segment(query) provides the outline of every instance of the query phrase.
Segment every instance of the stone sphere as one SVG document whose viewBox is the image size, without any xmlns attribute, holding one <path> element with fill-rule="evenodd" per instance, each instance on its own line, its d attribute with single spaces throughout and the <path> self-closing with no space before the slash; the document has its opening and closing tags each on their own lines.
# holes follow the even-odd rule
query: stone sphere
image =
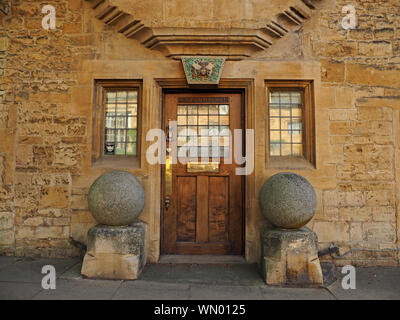
<svg viewBox="0 0 400 320">
<path fill-rule="evenodd" d="M 280 173 L 273 176 L 264 183 L 260 193 L 260 205 L 265 218 L 276 227 L 287 229 L 295 229 L 300 228 L 306 224 L 311 220 L 315 213 L 317 205 L 317 201 L 315 192 L 311 184 L 303 177 L 293 173 Z"/>
<path fill-rule="evenodd" d="M 135 176 L 127 172 L 121 171 L 112 171 L 99 176 L 89 189 L 88 198 L 89 209 L 93 216 L 100 224 L 112 226 L 122 226 L 129 225 L 137 219 L 143 210 L 145 203 L 145 193 L 141 183 Z"/>
</svg>

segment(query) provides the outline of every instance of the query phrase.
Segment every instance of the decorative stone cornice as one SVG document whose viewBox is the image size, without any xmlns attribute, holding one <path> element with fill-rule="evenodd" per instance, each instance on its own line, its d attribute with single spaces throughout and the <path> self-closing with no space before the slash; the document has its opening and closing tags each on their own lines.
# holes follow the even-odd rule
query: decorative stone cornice
<svg viewBox="0 0 400 320">
<path fill-rule="evenodd" d="M 253 28 L 249 27 L 216 28 L 202 27 L 197 28 L 157 25 L 153 23 L 147 23 L 135 17 L 122 6 L 117 6 L 113 0 L 88 0 L 95 12 L 95 17 L 101 20 L 106 24 L 111 26 L 128 38 L 136 39 L 146 47 L 152 50 L 159 50 L 167 57 L 178 59 L 183 56 L 199 55 L 218 56 L 224 56 L 228 60 L 239 60 L 249 57 L 255 53 L 269 48 L 274 42 L 283 37 L 288 33 L 298 30 L 306 20 L 310 18 L 315 8 L 314 0 L 292 0 L 288 8 L 277 14 L 262 27 Z"/>
</svg>

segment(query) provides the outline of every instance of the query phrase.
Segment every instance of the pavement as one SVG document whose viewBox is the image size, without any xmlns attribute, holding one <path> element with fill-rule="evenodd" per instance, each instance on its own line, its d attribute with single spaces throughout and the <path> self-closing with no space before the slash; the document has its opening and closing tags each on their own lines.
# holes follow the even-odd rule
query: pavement
<svg viewBox="0 0 400 320">
<path fill-rule="evenodd" d="M 356 289 L 343 290 L 341 283 L 343 275 L 337 270 L 327 278 L 325 286 L 321 288 L 293 288 L 273 287 L 265 285 L 258 272 L 256 265 L 243 263 L 229 264 L 155 264 L 147 265 L 139 279 L 134 281 L 94 280 L 82 278 L 80 274 L 81 259 L 40 259 L 5 257 L 0 257 L 0 300 L 351 300 L 355 299 L 370 300 L 395 300 L 400 299 L 400 268 L 356 268 Z M 44 265 L 51 265 L 55 267 L 56 273 L 56 290 L 42 289 L 42 280 L 45 274 L 40 273 Z M 330 266 L 324 266 L 326 272 Z"/>
</svg>

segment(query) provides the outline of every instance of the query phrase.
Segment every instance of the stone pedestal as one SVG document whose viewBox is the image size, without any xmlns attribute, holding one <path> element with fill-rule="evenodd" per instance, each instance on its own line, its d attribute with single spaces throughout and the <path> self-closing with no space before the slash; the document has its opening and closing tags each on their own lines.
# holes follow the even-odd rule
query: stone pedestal
<svg viewBox="0 0 400 320">
<path fill-rule="evenodd" d="M 267 285 L 272 285 L 315 286 L 319 286 L 323 285 L 323 278 L 322 271 L 318 255 L 318 244 L 317 235 L 307 227 L 295 230 L 271 229 L 264 228 L 261 232 L 262 255 L 259 265 L 262 274 Z"/>
<path fill-rule="evenodd" d="M 106 279 L 131 280 L 137 279 L 146 263 L 146 254 L 147 224 L 140 222 L 127 226 L 112 226 L 98 225 L 91 228 L 88 232 L 88 239 L 87 252 L 84 258 L 81 273 L 84 277 Z"/>
</svg>

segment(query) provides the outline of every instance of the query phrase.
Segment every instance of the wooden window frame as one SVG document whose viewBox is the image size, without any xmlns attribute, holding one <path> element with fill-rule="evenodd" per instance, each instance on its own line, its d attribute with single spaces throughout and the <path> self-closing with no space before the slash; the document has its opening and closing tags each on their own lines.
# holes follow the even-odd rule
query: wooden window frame
<svg viewBox="0 0 400 320">
<path fill-rule="evenodd" d="M 92 164 L 104 164 L 119 167 L 125 167 L 140 166 L 142 127 L 142 100 L 143 84 L 141 80 L 95 80 L 95 91 L 93 117 L 92 152 Z M 138 91 L 137 112 L 137 138 L 136 155 L 105 155 L 104 152 L 105 128 L 105 102 L 106 92 L 109 90 L 133 90 L 133 89 Z"/>
<path fill-rule="evenodd" d="M 316 168 L 315 119 L 314 89 L 312 80 L 271 80 L 265 81 L 266 93 L 266 153 L 267 167 L 274 168 L 299 169 Z M 270 93 L 278 91 L 289 91 L 292 90 L 298 90 L 302 92 L 302 109 L 303 113 L 302 117 L 303 131 L 303 156 L 270 156 L 270 149 Z"/>
</svg>

